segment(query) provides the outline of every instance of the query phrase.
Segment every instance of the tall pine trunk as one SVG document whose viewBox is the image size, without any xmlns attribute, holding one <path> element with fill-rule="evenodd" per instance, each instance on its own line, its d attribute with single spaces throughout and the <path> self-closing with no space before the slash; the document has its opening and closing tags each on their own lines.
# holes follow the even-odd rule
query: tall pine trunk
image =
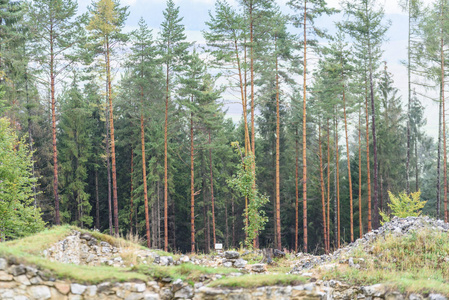
<svg viewBox="0 0 449 300">
<path fill-rule="evenodd" d="M 329 119 L 327 119 L 327 224 L 327 233 L 328 251 L 330 251 L 330 132 Z"/>
<path fill-rule="evenodd" d="M 277 244 L 276 246 L 278 250 L 281 250 L 281 233 L 280 210 L 280 112 L 279 85 L 278 62 L 277 53 L 276 56 L 276 172 L 276 228 Z M 275 39 L 275 50 L 276 48 L 276 37 Z"/>
<path fill-rule="evenodd" d="M 336 204 L 337 226 L 337 248 L 340 248 L 341 236 L 340 215 L 340 197 L 339 176 L 339 155 L 338 134 L 338 124 L 337 117 L 335 117 L 335 139 L 336 159 L 336 188 L 337 196 L 336 194 L 337 199 Z"/>
<path fill-rule="evenodd" d="M 365 83 L 365 103 L 366 131 L 366 146 L 367 168 L 367 181 L 368 203 L 368 231 L 369 233 L 372 229 L 372 208 L 371 189 L 370 168 L 370 159 L 369 138 L 369 120 L 368 101 L 367 84 L 367 80 Z"/>
<path fill-rule="evenodd" d="M 361 142 L 361 107 L 359 107 L 359 111 L 358 130 L 358 154 L 359 162 L 358 171 L 359 179 L 358 183 L 359 187 L 358 191 L 359 213 L 359 237 L 362 238 L 363 234 L 362 212 L 362 169 L 361 165 L 362 163 Z"/>
<path fill-rule="evenodd" d="M 346 101 L 345 92 L 343 89 L 343 109 L 344 113 L 345 133 L 346 146 L 347 158 L 348 178 L 349 184 L 350 206 L 350 234 L 351 242 L 355 241 L 354 240 L 353 209 L 353 202 L 352 181 L 351 173 L 350 160 L 350 154 L 348 136 L 346 106 Z"/>
<path fill-rule="evenodd" d="M 442 119 L 442 109 L 441 92 L 441 88 L 440 90 L 440 94 L 439 113 L 439 125 L 438 138 L 438 144 L 437 173 L 437 218 L 438 220 L 441 216 L 440 207 L 441 209 L 441 189 L 440 185 L 441 161 L 441 137 L 442 125 L 441 127 Z"/>
<path fill-rule="evenodd" d="M 191 167 L 190 165 L 191 173 L 191 217 L 190 215 L 191 221 L 191 252 L 194 253 L 195 251 L 195 221 L 194 217 L 195 201 L 194 196 L 195 198 L 194 183 L 194 142 L 193 121 L 193 113 L 191 113 L 190 118 L 190 157 Z M 193 102 L 193 95 L 191 101 Z"/>
<path fill-rule="evenodd" d="M 321 125 L 319 122 L 319 137 L 318 135 L 319 143 L 319 154 L 320 174 L 320 182 L 321 194 L 322 210 L 323 226 L 324 244 L 325 252 L 328 253 L 328 248 L 327 235 L 326 215 L 325 194 L 324 178 L 323 169 L 322 151 L 321 132 Z"/>
<path fill-rule="evenodd" d="M 96 229 L 99 230 L 100 230 L 100 216 L 99 199 L 99 192 L 98 175 L 98 170 L 95 170 L 95 184 L 96 202 Z"/>
<path fill-rule="evenodd" d="M 148 207 L 148 197 L 147 180 L 146 165 L 145 142 L 144 122 L 143 109 L 143 102 L 144 96 L 143 91 L 143 87 L 141 87 L 141 113 L 140 117 L 141 137 L 141 141 L 142 163 L 142 173 L 143 179 L 144 197 L 145 219 L 146 226 L 147 246 L 149 248 L 151 248 L 150 239 L 151 241 L 150 234 L 149 210 Z"/>
<path fill-rule="evenodd" d="M 214 194 L 213 177 L 213 170 L 212 157 L 211 140 L 211 136 L 210 129 L 208 133 L 209 139 L 209 151 L 210 171 L 210 180 L 211 196 L 212 216 L 212 221 L 213 241 L 213 246 L 215 250 L 216 239 L 216 237 L 215 210 Z"/>
<path fill-rule="evenodd" d="M 54 72 L 55 64 L 55 56 L 53 46 L 54 48 L 54 41 L 53 22 L 50 26 L 50 80 L 51 102 L 52 124 L 52 138 L 53 160 L 53 190 L 55 201 L 55 224 L 60 225 L 59 197 L 58 190 L 58 160 L 57 156 L 56 133 L 56 115 L 55 108 L 56 104 L 55 93 L 55 70 Z"/>
<path fill-rule="evenodd" d="M 407 73 L 408 79 L 408 92 L 407 115 L 407 146 L 406 169 L 406 193 L 409 194 L 410 192 L 410 177 L 409 179 L 410 173 L 410 143 L 411 135 L 410 130 L 411 114 L 410 116 L 411 110 L 411 68 L 410 70 L 411 65 L 410 61 L 411 57 L 411 15 L 410 2 L 408 2 L 408 56 L 407 67 L 408 75 Z"/>
<path fill-rule="evenodd" d="M 298 127 L 296 127 L 295 149 L 295 252 L 298 251 L 298 239 L 299 231 L 298 233 L 299 225 L 299 211 L 298 213 L 299 207 L 299 155 L 299 144 L 298 137 L 299 139 Z"/>
<path fill-rule="evenodd" d="M 303 144 L 303 232 L 304 248 L 304 252 L 308 251 L 307 221 L 307 164 L 306 141 L 306 87 L 307 61 L 306 57 L 307 49 L 306 29 L 307 13 L 306 4 L 307 6 L 307 0 L 305 0 L 304 3 L 304 61 L 303 84 Z"/>
<path fill-rule="evenodd" d="M 167 62 L 166 69 L 166 88 L 165 107 L 165 111 L 164 134 L 164 251 L 168 251 L 168 115 L 169 93 L 169 68 L 170 66 Z"/>
<path fill-rule="evenodd" d="M 118 235 L 119 231 L 118 224 L 118 210 L 117 187 L 117 177 L 116 168 L 115 145 L 114 127 L 113 118 L 112 94 L 111 79 L 110 56 L 110 49 L 108 36 L 106 36 L 106 52 L 107 62 L 106 66 L 108 90 L 109 108 L 109 123 L 110 127 L 111 147 L 112 174 L 113 197 L 113 201 L 114 221 L 115 235 Z"/>
<path fill-rule="evenodd" d="M 130 182 L 130 223 L 130 232 L 132 235 L 132 228 L 133 222 L 132 224 L 133 216 L 133 210 L 134 206 L 133 199 L 134 188 L 133 181 L 134 163 L 133 157 L 134 155 L 133 148 L 131 145 L 131 163 Z"/>
<path fill-rule="evenodd" d="M 106 154 L 107 164 L 108 196 L 108 212 L 109 230 L 109 234 L 112 235 L 113 233 L 113 224 L 112 203 L 112 191 L 111 176 L 110 155 L 109 128 L 109 117 L 108 119 L 109 112 L 109 108 L 107 105 L 106 114 L 106 123 L 105 121 L 106 129 Z M 108 88 L 106 84 L 106 95 L 108 95 Z"/>
<path fill-rule="evenodd" d="M 443 141 L 443 162 L 444 198 L 444 221 L 448 223 L 447 199 L 447 160 L 446 139 L 446 135 L 445 112 L 445 97 L 444 92 L 445 76 L 444 71 L 445 73 L 444 62 L 445 64 L 444 55 L 444 49 L 443 28 L 443 24 L 441 24 L 441 91 L 442 113 L 442 122 L 443 131 L 442 129 Z M 443 3 L 442 1 L 441 14 L 441 23 L 443 23 Z"/>
</svg>

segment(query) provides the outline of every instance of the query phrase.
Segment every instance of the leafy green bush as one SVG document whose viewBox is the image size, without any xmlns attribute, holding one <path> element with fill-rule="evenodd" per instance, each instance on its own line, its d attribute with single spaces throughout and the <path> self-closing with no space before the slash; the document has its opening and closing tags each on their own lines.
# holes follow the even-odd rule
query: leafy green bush
<svg viewBox="0 0 449 300">
<path fill-rule="evenodd" d="M 27 145 L 23 140 L 19 140 L 13 130 L 9 127 L 9 123 L 5 118 L 1 118 L 0 121 L 0 239 L 5 240 L 17 238 L 29 235 L 44 229 L 45 223 L 42 221 L 40 209 L 33 205 L 33 186 L 37 180 L 31 174 L 32 160 L 31 154 Z"/>
<path fill-rule="evenodd" d="M 391 203 L 387 204 L 391 210 L 391 214 L 389 215 L 386 213 L 381 211 L 380 214 L 383 220 L 381 223 L 383 224 L 390 221 L 391 216 L 396 216 L 402 218 L 410 216 L 419 216 L 423 207 L 424 207 L 427 201 L 421 201 L 420 198 L 421 192 L 419 191 L 412 193 L 408 195 L 404 192 L 399 193 L 398 197 L 394 196 L 389 190 L 388 192 Z"/>
</svg>

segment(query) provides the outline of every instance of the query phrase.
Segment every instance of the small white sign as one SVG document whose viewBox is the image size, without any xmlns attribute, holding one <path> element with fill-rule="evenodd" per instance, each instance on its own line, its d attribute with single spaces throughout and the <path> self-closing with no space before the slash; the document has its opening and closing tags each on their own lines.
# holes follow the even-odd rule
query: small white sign
<svg viewBox="0 0 449 300">
<path fill-rule="evenodd" d="M 218 243 L 216 244 L 215 245 L 215 250 L 222 250 L 223 249 L 223 245 L 224 244 Z"/>
</svg>

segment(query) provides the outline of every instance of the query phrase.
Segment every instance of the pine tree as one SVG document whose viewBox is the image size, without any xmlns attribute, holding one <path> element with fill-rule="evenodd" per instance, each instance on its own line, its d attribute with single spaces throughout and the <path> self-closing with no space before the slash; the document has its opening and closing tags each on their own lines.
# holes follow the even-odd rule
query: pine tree
<svg viewBox="0 0 449 300">
<path fill-rule="evenodd" d="M 82 34 L 83 31 L 81 25 L 80 20 L 75 19 L 77 12 L 77 3 L 70 0 L 58 0 L 54 1 L 44 0 L 33 1 L 30 11 L 30 27 L 32 31 L 35 47 L 34 59 L 37 63 L 40 70 L 48 74 L 51 82 L 44 83 L 50 85 L 50 94 L 52 118 L 53 161 L 53 192 L 55 200 L 55 224 L 60 225 L 58 181 L 58 163 L 56 137 L 56 83 L 58 78 L 64 76 L 64 74 L 76 59 L 73 55 L 74 45 L 81 42 Z"/>
<path fill-rule="evenodd" d="M 173 74 L 180 70 L 186 53 L 186 51 L 190 44 L 185 41 L 186 39 L 184 25 L 181 24 L 183 18 L 179 16 L 179 7 L 175 7 L 175 4 L 173 0 L 167 0 L 167 7 L 163 13 L 164 15 L 164 20 L 161 25 L 162 28 L 159 41 L 163 64 L 165 65 L 166 79 L 165 108 L 164 139 L 164 250 L 168 251 L 168 124 L 169 107 L 173 86 L 172 80 Z"/>
<path fill-rule="evenodd" d="M 93 7 L 90 10 L 90 20 L 87 29 L 92 32 L 93 36 L 98 39 L 98 43 L 102 45 L 106 63 L 105 71 L 106 77 L 107 94 L 109 105 L 109 123 L 111 142 L 112 175 L 113 195 L 114 225 L 115 235 L 119 234 L 118 213 L 117 182 L 116 161 L 114 128 L 113 105 L 113 99 L 111 71 L 111 50 L 114 44 L 125 39 L 125 38 L 120 32 L 128 14 L 127 7 L 119 7 L 119 3 L 113 0 L 99 0 L 93 3 Z"/>
</svg>

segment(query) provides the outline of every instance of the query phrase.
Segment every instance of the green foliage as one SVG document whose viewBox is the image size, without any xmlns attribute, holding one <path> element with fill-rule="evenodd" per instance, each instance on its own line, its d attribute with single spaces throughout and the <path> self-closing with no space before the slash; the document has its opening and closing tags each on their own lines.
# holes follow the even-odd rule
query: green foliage
<svg viewBox="0 0 449 300">
<path fill-rule="evenodd" d="M 410 216 L 418 216 L 421 214 L 421 210 L 425 205 L 427 201 L 421 201 L 420 198 L 421 192 L 419 191 L 412 193 L 408 195 L 404 192 L 399 193 L 398 197 L 394 196 L 389 190 L 388 192 L 391 203 L 388 203 L 388 205 L 391 210 L 391 215 L 403 218 Z M 384 223 L 390 221 L 390 216 L 383 212 L 379 212 L 383 220 L 381 223 Z"/>
<path fill-rule="evenodd" d="M 237 190 L 242 196 L 247 198 L 248 206 L 243 215 L 244 219 L 248 218 L 248 224 L 244 229 L 246 233 L 245 246 L 251 249 L 253 240 L 257 237 L 258 233 L 264 229 L 265 224 L 268 220 L 265 214 L 265 211 L 261 209 L 269 200 L 268 196 L 259 194 L 257 188 L 254 183 L 255 181 L 255 175 L 252 168 L 255 168 L 255 157 L 250 151 L 247 156 L 242 157 L 242 161 L 236 174 L 231 179 L 227 181 L 229 186 Z M 241 156 L 241 151 L 238 142 L 230 143 L 235 149 Z"/>
<path fill-rule="evenodd" d="M 30 151 L 24 140 L 19 140 L 13 131 L 9 126 L 9 122 L 3 118 L 0 121 L 0 226 L 0 239 L 13 239 L 33 234 L 43 229 L 45 225 L 41 218 L 41 214 L 40 209 L 33 205 L 34 200 L 33 187 L 37 179 L 32 176 L 31 168 L 33 163 Z"/>
</svg>

